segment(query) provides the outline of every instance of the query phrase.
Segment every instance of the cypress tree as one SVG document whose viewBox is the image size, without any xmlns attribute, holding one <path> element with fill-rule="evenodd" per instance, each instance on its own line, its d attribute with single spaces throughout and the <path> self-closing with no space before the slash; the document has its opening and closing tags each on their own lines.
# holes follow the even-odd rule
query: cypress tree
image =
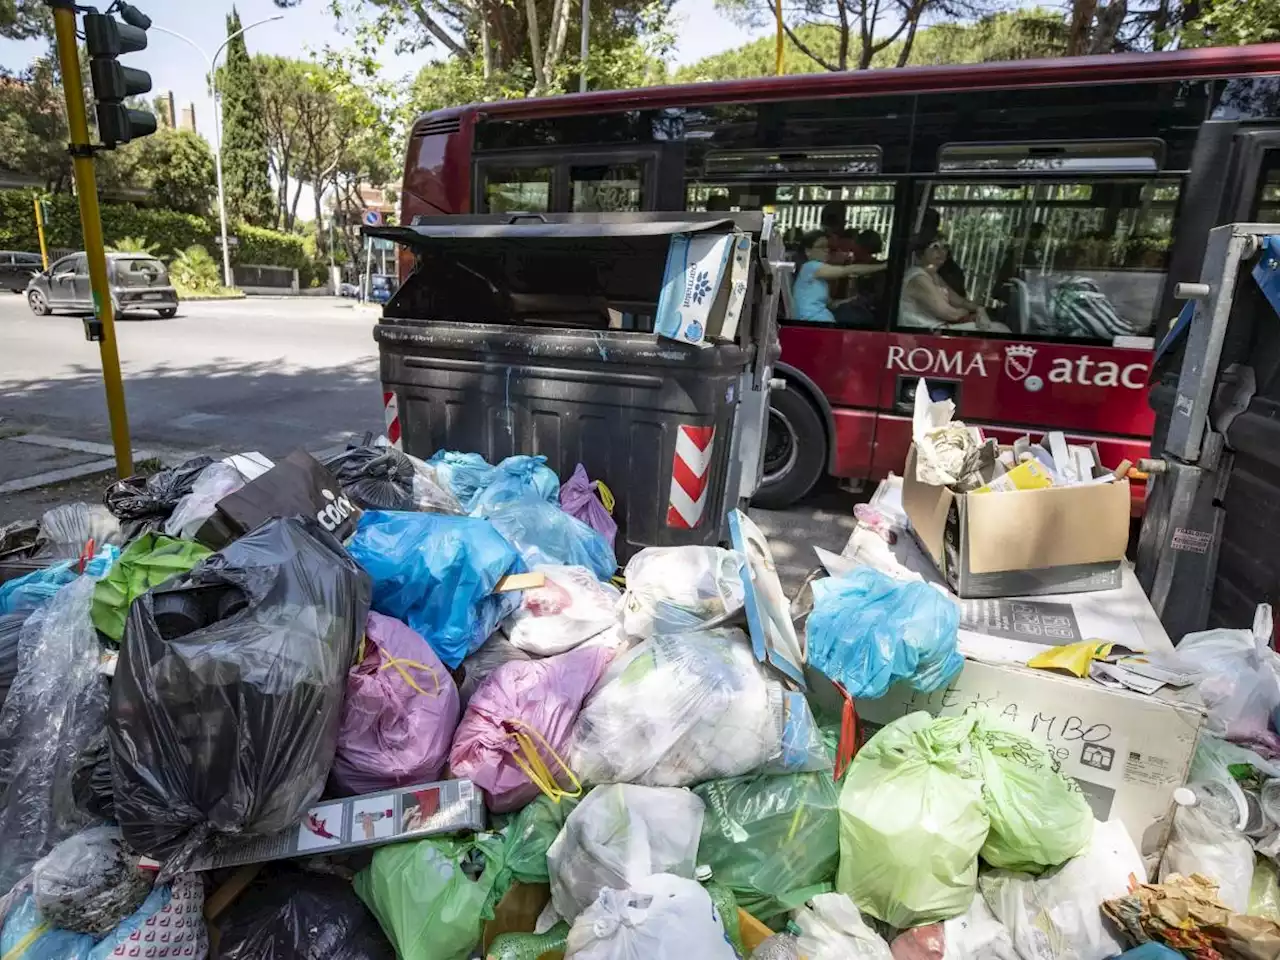
<svg viewBox="0 0 1280 960">
<path fill-rule="evenodd" d="M 275 195 L 269 180 L 268 142 L 262 97 L 257 76 L 249 57 L 243 33 L 229 42 L 219 84 L 222 100 L 222 161 L 228 217 L 258 226 L 271 227 L 275 222 Z M 228 37 L 241 29 L 241 21 L 234 7 L 226 22 Z"/>
</svg>

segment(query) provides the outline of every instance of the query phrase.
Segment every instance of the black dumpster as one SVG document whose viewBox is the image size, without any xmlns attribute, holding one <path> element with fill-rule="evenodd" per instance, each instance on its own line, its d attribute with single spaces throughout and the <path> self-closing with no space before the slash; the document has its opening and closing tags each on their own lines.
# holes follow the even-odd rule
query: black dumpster
<svg viewBox="0 0 1280 960">
<path fill-rule="evenodd" d="M 441 448 L 479 452 L 493 463 L 513 453 L 542 454 L 563 478 L 581 461 L 592 478 L 604 480 L 615 494 L 619 562 L 646 545 L 714 544 L 725 538 L 725 515 L 752 495 L 759 481 L 769 378 L 778 352 L 775 321 L 777 291 L 768 250 L 778 248 L 771 217 L 760 214 L 647 214 L 421 217 L 408 227 L 368 229 L 366 233 L 403 243 L 415 252 L 418 265 L 387 305 L 375 331 L 389 416 L 396 415 L 403 450 L 425 459 Z M 659 337 L 652 330 L 672 236 L 716 231 L 750 239 L 751 254 L 745 299 L 734 335 L 696 345 Z"/>
</svg>

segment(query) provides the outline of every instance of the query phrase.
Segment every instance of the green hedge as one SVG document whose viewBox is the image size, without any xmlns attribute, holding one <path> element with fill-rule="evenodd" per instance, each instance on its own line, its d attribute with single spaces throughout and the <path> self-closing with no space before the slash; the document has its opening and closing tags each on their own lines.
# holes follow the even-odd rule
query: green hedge
<svg viewBox="0 0 1280 960">
<path fill-rule="evenodd" d="M 219 259 L 219 247 L 215 239 L 219 234 L 217 219 L 122 204 L 103 204 L 101 208 L 104 238 L 108 246 L 124 237 L 144 239 L 166 258 L 193 245 L 200 245 Z M 305 237 L 239 224 L 231 224 L 228 229 L 240 242 L 232 248 L 233 261 L 239 263 L 309 269 L 312 260 Z M 39 243 L 34 217 L 31 191 L 0 191 L 0 249 L 38 251 Z M 77 200 L 67 193 L 48 196 L 49 221 L 46 225 L 46 241 L 51 248 L 81 249 L 83 245 Z"/>
</svg>

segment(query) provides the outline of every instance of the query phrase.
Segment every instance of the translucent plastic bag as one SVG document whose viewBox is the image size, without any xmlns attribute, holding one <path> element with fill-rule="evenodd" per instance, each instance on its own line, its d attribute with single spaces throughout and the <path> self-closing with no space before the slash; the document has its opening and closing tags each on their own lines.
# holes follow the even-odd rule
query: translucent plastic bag
<svg viewBox="0 0 1280 960">
<path fill-rule="evenodd" d="M 132 606 L 113 683 L 109 724 L 117 818 L 130 847 L 168 863 L 161 877 L 184 864 L 184 858 L 216 834 L 268 835 L 295 825 L 319 797 L 333 762 L 347 667 L 353 661 L 368 611 L 369 581 L 333 537 L 314 521 L 290 518 L 269 521 L 181 576 L 139 597 Z"/>
<path fill-rule="evenodd" d="M 855 757 L 846 774 L 840 797 L 840 863 L 836 889 L 849 895 L 860 909 L 895 927 L 904 928 L 947 919 L 967 910 L 976 886 L 978 854 L 990 831 L 978 765 L 972 755 L 969 737 L 976 719 L 971 715 L 935 718 L 917 711 L 891 723 L 874 735 Z"/>
<path fill-rule="evenodd" d="M 1207 710 L 1206 733 L 1248 745 L 1272 758 L 1280 757 L 1280 737 L 1270 727 L 1271 714 L 1280 704 L 1280 658 L 1270 648 L 1272 633 L 1272 613 L 1270 605 L 1262 604 L 1256 609 L 1253 630 L 1215 629 L 1186 635 L 1177 646 L 1178 660 L 1199 673 L 1198 692 Z"/>
<path fill-rule="evenodd" d="M 784 923 L 788 914 L 815 895 L 832 891 L 839 861 L 839 786 L 828 771 L 788 775 L 756 775 L 707 782 L 693 789 L 706 806 L 698 852 L 698 863 L 711 866 L 716 880 L 731 889 L 740 907 L 762 922 L 775 927 Z"/>
<path fill-rule="evenodd" d="M 643 549 L 631 558 L 625 570 L 626 590 L 622 605 L 623 629 L 631 636 L 644 639 L 660 634 L 676 634 L 698 629 L 708 622 L 742 607 L 744 595 L 742 576 L 744 562 L 741 554 L 716 547 L 683 546 Z"/>
<path fill-rule="evenodd" d="M 1197 872 L 1218 885 L 1218 896 L 1222 903 L 1237 913 L 1247 913 L 1255 859 L 1252 845 L 1243 834 L 1218 822 L 1209 809 L 1202 805 L 1176 807 L 1169 840 L 1160 863 L 1159 880 L 1163 882 L 1174 873 L 1187 876 Z"/>
<path fill-rule="evenodd" d="M 117 519 L 103 506 L 76 502 L 55 507 L 45 512 L 40 522 L 38 539 L 41 545 L 36 556 L 76 557 L 90 541 L 100 547 L 107 544 L 119 546 L 124 542 L 124 534 Z"/>
<path fill-rule="evenodd" d="M 476 650 L 467 655 L 457 670 L 462 674 L 458 686 L 461 705 L 464 710 L 471 698 L 486 678 L 496 669 L 503 664 L 514 661 L 528 661 L 535 658 L 511 644 L 502 630 L 498 630 Z"/>
<path fill-rule="evenodd" d="M 208 935 L 204 917 L 204 885 L 199 874 L 186 874 L 174 878 L 171 883 L 155 887 L 138 910 L 128 917 L 93 948 L 89 960 L 164 960 L 177 957 L 203 960 L 208 954 Z M 221 960 L 232 960 L 225 952 L 219 952 Z M 260 956 L 256 960 L 270 960 Z"/>
<path fill-rule="evenodd" d="M 581 802 L 576 798 L 567 797 L 556 800 L 541 795 L 517 813 L 506 828 L 507 864 L 516 880 L 528 884 L 548 883 L 550 878 L 547 859 L 547 853 L 569 815 Z"/>
<path fill-rule="evenodd" d="M 797 948 L 800 955 L 808 960 L 893 960 L 889 946 L 863 919 L 856 905 L 846 895 L 839 893 L 826 893 L 813 897 L 808 906 L 803 906 L 796 911 L 794 921 L 799 930 Z"/>
<path fill-rule="evenodd" d="M 981 896 L 975 896 L 966 914 L 944 921 L 906 930 L 893 939 L 889 946 L 895 960 L 1020 960 L 1008 930 L 994 915 Z"/>
<path fill-rule="evenodd" d="M 0 706 L 1 708 L 16 677 L 18 669 L 19 640 L 22 626 L 31 614 L 25 611 L 21 613 L 0 615 Z"/>
<path fill-rule="evenodd" d="M 1061 774 L 1042 740 L 1033 738 L 1004 723 L 992 714 L 979 713 L 971 738 L 975 758 L 980 766 L 986 808 L 991 827 L 980 856 L 991 866 L 1034 873 L 1062 863 L 1081 852 L 1089 842 L 1094 826 L 1093 813 L 1077 782 Z"/>
<path fill-rule="evenodd" d="M 567 513 L 590 526 L 604 537 L 612 549 L 615 545 L 617 524 L 611 515 L 613 499 L 612 495 L 600 481 L 592 482 L 588 477 L 585 467 L 579 463 L 568 481 L 560 489 L 560 506 Z M 609 503 L 603 502 L 606 496 Z"/>
<path fill-rule="evenodd" d="M 1280 873 L 1275 863 L 1267 858 L 1259 857 L 1256 861 L 1249 893 L 1248 915 L 1263 917 L 1280 924 Z"/>
<path fill-rule="evenodd" d="M 473 511 L 483 502 L 482 498 L 491 485 L 497 485 L 494 495 L 507 499 L 528 490 L 550 503 L 558 502 L 559 479 L 551 469 L 545 466 L 546 457 L 517 455 L 506 458 L 494 467 L 478 454 L 440 450 L 426 462 L 435 470 L 438 477 L 468 512 Z"/>
<path fill-rule="evenodd" d="M 739 776 L 767 767 L 775 772 L 797 772 L 829 766 L 829 758 L 816 735 L 816 726 L 802 697 L 788 695 L 777 682 L 767 678 L 744 635 L 739 630 L 714 630 L 675 636 L 659 635 L 618 656 L 580 713 L 570 749 L 570 766 L 585 783 L 629 782 L 654 786 L 686 786 L 712 779 Z M 784 753 L 784 732 L 790 729 L 793 735 L 787 738 L 789 749 Z"/>
<path fill-rule="evenodd" d="M 356 532 L 346 550 L 373 578 L 373 609 L 404 622 L 425 638 L 448 668 L 455 669 L 466 655 L 478 649 L 520 602 L 520 591 L 493 595 L 493 589 L 504 575 L 526 569 L 517 552 L 487 520 L 426 513 L 367 511 L 360 517 Z"/>
<path fill-rule="evenodd" d="M 1131 873 L 1138 883 L 1146 882 L 1146 869 L 1122 822 L 1097 823 L 1088 847 L 1077 857 L 1041 877 L 1001 870 L 986 872 L 978 879 L 982 895 L 997 919 L 1007 927 L 1021 960 L 1107 960 L 1124 952 L 1125 944 L 1115 936 L 1098 906 L 1105 900 L 1123 896 L 1128 892 Z"/>
<path fill-rule="evenodd" d="M 125 621 L 131 604 L 141 594 L 175 576 L 186 572 L 212 552 L 206 547 L 193 541 L 177 540 L 153 533 L 145 533 L 127 546 L 106 576 L 96 584 L 91 613 L 95 627 L 106 637 L 118 644 L 124 632 Z"/>
<path fill-rule="evenodd" d="M 109 739 L 105 728 L 98 731 L 89 743 L 77 756 L 72 773 L 71 787 L 76 807 L 89 817 L 114 820 L 114 790 L 112 778 Z"/>
<path fill-rule="evenodd" d="M 471 699 L 458 725 L 449 759 L 452 776 L 470 779 L 485 791 L 490 811 L 509 812 L 531 802 L 541 791 L 554 798 L 579 794 L 582 788 L 570 771 L 563 768 L 563 753 L 582 701 L 596 684 L 613 655 L 605 649 L 574 650 L 544 660 L 506 663 L 490 674 Z"/>
<path fill-rule="evenodd" d="M 61 842 L 33 866 L 32 893 L 41 916 L 54 927 L 102 937 L 141 906 L 151 890 L 154 874 L 137 867 L 137 856 L 126 849 L 119 829 L 113 825 L 89 828 Z"/>
<path fill-rule="evenodd" d="M 665 874 L 657 874 L 640 879 L 627 890 L 603 889 L 596 900 L 575 921 L 570 931 L 565 952 L 565 960 L 651 960 L 680 956 L 705 960 L 735 960 L 736 955 L 726 936 L 724 926 L 707 891 L 694 881 Z"/>
<path fill-rule="evenodd" d="M 536 656 L 549 656 L 567 651 L 616 624 L 616 608 L 621 595 L 616 588 L 597 579 L 592 570 L 579 566 L 542 565 L 534 568 L 547 578 L 544 586 L 523 591 L 520 606 L 503 624 L 504 632 L 512 645 Z"/>
<path fill-rule="evenodd" d="M 895 681 L 904 680 L 914 689 L 927 693 L 942 688 L 960 672 L 964 662 L 957 649 L 958 605 L 927 583 L 898 581 L 868 567 L 860 567 L 844 576 L 820 579 L 812 583 L 814 606 L 806 625 L 808 662 L 828 677 L 843 684 L 852 698 L 880 698 Z"/>
<path fill-rule="evenodd" d="M 396 960 L 396 954 L 378 922 L 347 881 L 338 877 L 303 871 L 291 866 L 265 870 L 218 920 L 219 938 L 218 960 Z"/>
<path fill-rule="evenodd" d="M 436 838 L 378 848 L 369 867 L 359 872 L 354 881 L 356 892 L 378 919 L 401 960 L 466 960 L 480 942 L 485 920 L 493 918 L 493 909 L 510 885 L 510 872 L 505 868 L 503 839 L 493 833 L 482 833 L 456 838 Z"/>
<path fill-rule="evenodd" d="M 89 616 L 94 587 L 93 578 L 84 575 L 61 589 L 49 603 L 31 615 L 23 626 L 20 639 L 18 673 L 0 713 L 0 889 L 7 890 L 28 872 L 33 864 L 59 842 L 90 823 L 74 804 L 71 782 L 76 758 L 103 726 L 107 711 L 107 684 L 98 669 L 101 649 Z"/>
<path fill-rule="evenodd" d="M 331 779 L 343 795 L 357 795 L 437 780 L 445 764 L 460 714 L 460 703 L 455 683 L 424 638 L 396 619 L 371 612 L 368 616 L 360 660 L 349 670 Z"/>
<path fill-rule="evenodd" d="M 343 492 L 358 506 L 364 509 L 393 510 L 418 510 L 456 514 L 463 513 L 461 505 L 451 493 L 438 484 L 434 468 L 389 446 L 367 443 L 352 447 L 323 462 L 342 486 Z"/>
<path fill-rule="evenodd" d="M 697 865 L 697 854 L 704 813 L 704 802 L 688 790 L 646 787 L 629 784 L 615 784 L 594 788 L 570 815 L 547 853 L 553 907 L 561 917 L 572 920 L 594 902 L 604 888 L 623 890 L 650 874 L 665 873 L 692 879 Z"/>
<path fill-rule="evenodd" d="M 474 515 L 485 515 L 489 510 L 501 503 L 526 497 L 533 497 L 558 508 L 560 486 L 559 477 L 548 467 L 544 456 L 515 455 L 504 459 L 497 465 L 489 483 L 471 500 L 468 509 Z"/>
<path fill-rule="evenodd" d="M 193 539 L 200 528 L 214 513 L 218 501 L 243 487 L 247 480 L 237 468 L 224 462 L 216 462 L 207 467 L 194 481 L 191 491 L 180 500 L 164 524 L 164 533 L 169 536 L 188 540 Z"/>
<path fill-rule="evenodd" d="M 214 460 L 206 456 L 199 456 L 188 460 L 177 466 L 160 470 L 150 475 L 136 475 L 115 482 L 106 489 L 103 499 L 104 505 L 118 520 L 128 522 L 130 537 L 159 528 L 170 515 L 181 499 L 190 493 L 196 480 Z"/>
<path fill-rule="evenodd" d="M 599 579 L 609 579 L 617 571 L 617 561 L 612 548 L 603 536 L 584 523 L 566 513 L 557 504 L 549 503 L 529 491 L 513 498 L 491 497 L 477 507 L 473 514 L 487 518 L 493 525 L 519 552 L 527 565 L 534 566 L 547 564 L 586 567 Z M 486 492 L 486 497 L 496 488 L 496 484 Z"/>
<path fill-rule="evenodd" d="M 76 559 L 58 562 L 0 584 L 0 614 L 29 613 L 49 601 L 64 587 L 80 575 L 80 564 Z M 97 579 L 106 574 L 120 554 L 119 546 L 109 544 L 100 547 L 94 556 L 84 566 L 83 574 Z"/>
</svg>

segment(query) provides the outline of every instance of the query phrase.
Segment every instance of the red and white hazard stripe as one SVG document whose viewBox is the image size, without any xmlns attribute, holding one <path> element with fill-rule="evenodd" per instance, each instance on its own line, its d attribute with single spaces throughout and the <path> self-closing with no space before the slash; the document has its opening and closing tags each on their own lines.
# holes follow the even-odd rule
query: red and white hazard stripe
<svg viewBox="0 0 1280 960">
<path fill-rule="evenodd" d="M 395 391 L 384 391 L 384 415 L 389 445 L 398 450 L 402 449 L 401 434 L 397 397 Z"/>
<path fill-rule="evenodd" d="M 705 511 L 714 446 L 715 426 L 681 426 L 678 429 L 672 472 L 667 525 L 674 528 L 693 529 L 700 525 Z"/>
</svg>

